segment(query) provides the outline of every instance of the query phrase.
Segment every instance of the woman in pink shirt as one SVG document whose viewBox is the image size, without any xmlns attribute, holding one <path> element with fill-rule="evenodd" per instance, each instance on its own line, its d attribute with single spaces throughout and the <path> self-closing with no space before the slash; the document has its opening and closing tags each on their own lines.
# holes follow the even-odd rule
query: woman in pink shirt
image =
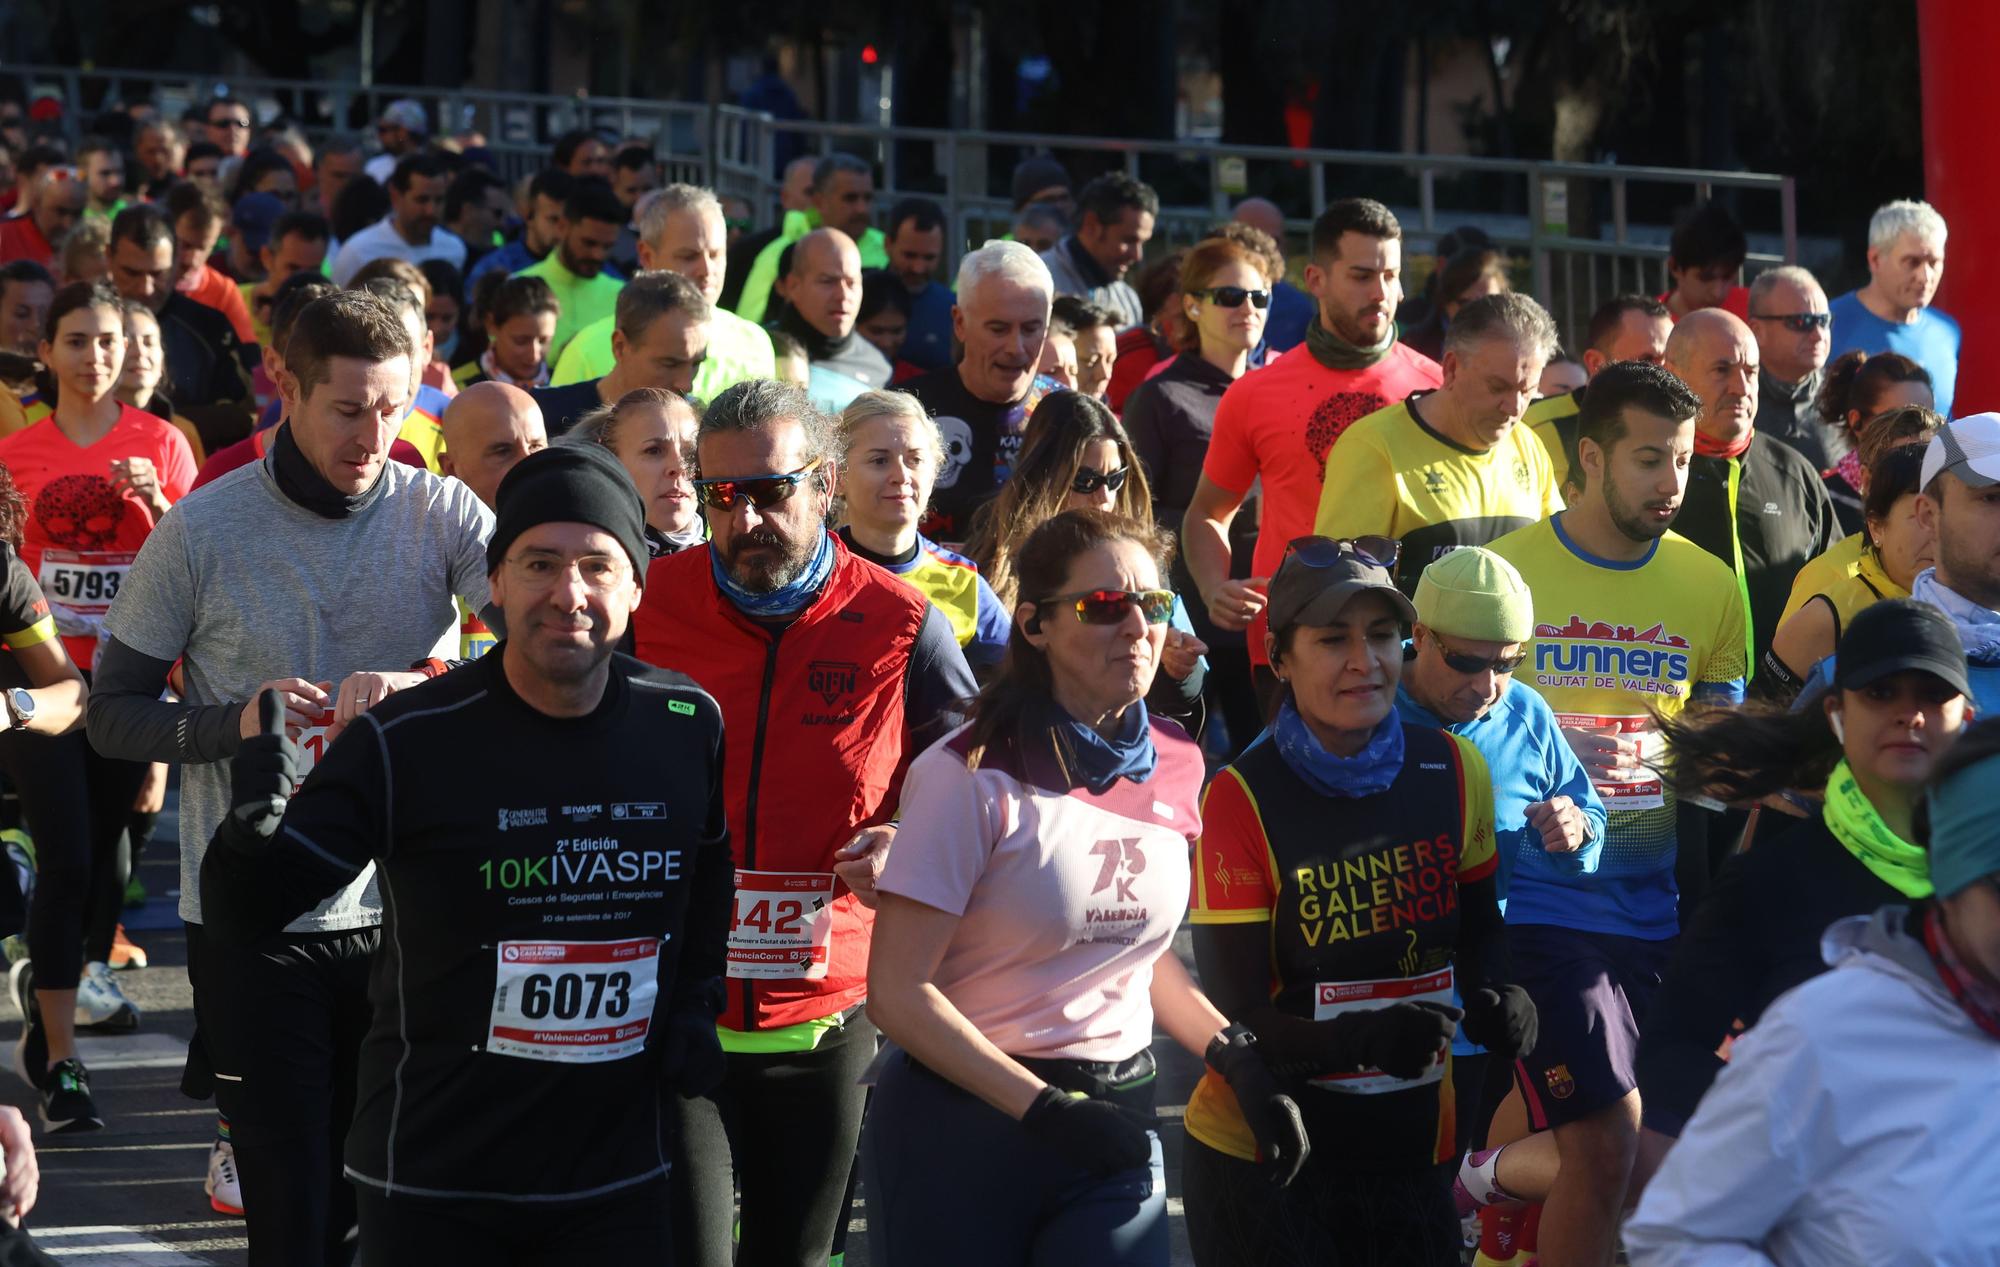
<svg viewBox="0 0 2000 1267">
<path fill-rule="evenodd" d="M 885 1050 L 863 1142 L 872 1261 L 882 1264 L 1159 1264 L 1169 1261 L 1164 1168 L 1153 1116 L 1155 1021 L 1191 1052 L 1201 1053 L 1236 1091 L 1278 1182 L 1288 1182 L 1307 1151 L 1296 1105 L 1279 1093 L 1247 1030 L 1228 1025 L 1169 948 L 1189 902 L 1189 849 L 1198 833 L 1202 754 L 1177 724 L 1149 716 L 1143 701 L 1158 665 L 1174 596 L 1160 586 L 1167 541 L 1147 526 L 1101 511 L 1067 511 L 1037 529 L 1019 551 L 1015 631 L 1000 671 L 975 702 L 974 720 L 917 757 L 905 780 L 897 838 L 875 887 L 879 906 L 869 966 L 870 1016 L 894 1045 Z M 988 1180 L 968 1182 L 968 1161 Z"/>
</svg>

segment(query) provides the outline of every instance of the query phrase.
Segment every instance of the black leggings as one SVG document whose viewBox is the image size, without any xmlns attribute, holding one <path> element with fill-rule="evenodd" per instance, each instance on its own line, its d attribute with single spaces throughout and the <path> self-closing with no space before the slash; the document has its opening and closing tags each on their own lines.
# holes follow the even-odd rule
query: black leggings
<svg viewBox="0 0 2000 1267">
<path fill-rule="evenodd" d="M 731 1053 L 725 1082 L 713 1095 L 693 1100 L 668 1096 L 673 1202 L 671 1220 L 677 1267 L 731 1267 L 733 1180 L 741 1180 L 741 1239 L 733 1260 L 736 1267 L 824 1267 L 837 1228 L 846 1218 L 845 1198 L 857 1148 L 867 1091 L 857 1081 L 875 1055 L 877 1030 L 858 1010 L 841 1029 L 830 1032 L 813 1051 L 764 1055 Z"/>
<path fill-rule="evenodd" d="M 146 766 L 141 763 L 103 757 L 93 750 L 81 729 L 58 738 L 10 730 L 0 734 L 0 765 L 19 796 L 23 820 L 35 844 L 37 878 L 28 917 L 27 938 L 37 990 L 65 990 L 77 987 L 83 963 L 108 960 L 127 877 L 119 849 Z"/>
<path fill-rule="evenodd" d="M 352 1259 L 344 1238 L 356 1219 L 354 1190 L 343 1178 L 342 1152 L 354 1109 L 359 1049 L 372 1015 L 366 991 L 370 958 L 380 941 L 380 928 L 314 934 L 285 933 L 247 948 L 222 950 L 207 941 L 199 925 L 188 925 L 189 966 L 200 1038 L 213 1070 L 217 1106 L 228 1120 L 246 1207 L 250 1267 L 329 1267 Z"/>
<path fill-rule="evenodd" d="M 587 1203 L 552 1203 L 452 1200 L 386 1195 L 371 1186 L 356 1187 L 360 1224 L 358 1267 L 437 1267 L 442 1264 L 478 1264 L 482 1267 L 608 1267 L 615 1264 L 666 1264 L 674 1262 L 668 1228 L 666 1181 L 664 1176 Z"/>
<path fill-rule="evenodd" d="M 1190 1137 L 1183 1152 L 1182 1181 L 1186 1229 L 1196 1267 L 1459 1267 L 1462 1261 L 1461 1230 L 1443 1167 L 1379 1170 L 1323 1164 L 1321 1149 L 1338 1154 L 1342 1140 L 1317 1140 L 1304 1169 L 1287 1189 L 1275 1188 L 1261 1166 L 1226 1155 Z"/>
</svg>

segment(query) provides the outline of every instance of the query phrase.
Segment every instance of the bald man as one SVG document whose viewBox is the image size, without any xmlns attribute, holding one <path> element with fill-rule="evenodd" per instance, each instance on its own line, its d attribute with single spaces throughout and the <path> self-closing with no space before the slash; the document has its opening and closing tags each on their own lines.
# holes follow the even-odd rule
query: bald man
<svg viewBox="0 0 2000 1267">
<path fill-rule="evenodd" d="M 821 228 L 808 233 L 790 247 L 790 268 L 780 279 L 776 291 L 787 301 L 777 327 L 797 339 L 807 351 L 810 368 L 809 394 L 820 407 L 836 413 L 862 391 L 886 387 L 893 371 L 888 361 L 869 341 L 854 334 L 861 294 L 861 257 L 854 240 L 838 229 Z"/>
<path fill-rule="evenodd" d="M 1702 402 L 1686 496 L 1672 528 L 1730 565 L 1747 600 L 1750 663 L 1767 685 L 1774 670 L 1765 657 L 1798 569 L 1843 535 L 1818 470 L 1792 446 L 1756 434 L 1760 359 L 1759 344 L 1747 324 L 1722 308 L 1704 308 L 1689 313 L 1676 324 L 1666 346 L 1666 367 L 1690 387 Z"/>
<path fill-rule="evenodd" d="M 489 509 L 494 508 L 498 485 L 509 470 L 527 455 L 548 447 L 541 410 L 529 393 L 517 387 L 489 380 L 467 387 L 451 400 L 440 419 L 443 447 L 438 456 L 440 473 L 463 482 Z M 478 659 L 498 643 L 495 631 L 459 599 L 460 660 Z"/>
<path fill-rule="evenodd" d="M 30 188 L 33 204 L 28 214 L 0 222 L 0 264 L 26 259 L 56 272 L 55 250 L 83 214 L 87 193 L 84 183 L 75 177 L 70 168 L 58 165 L 46 168 L 37 175 Z"/>
<path fill-rule="evenodd" d="M 1275 283 L 1265 328 L 1266 357 L 1287 351 L 1304 340 L 1308 328 L 1317 314 L 1316 303 L 1310 294 L 1281 276 Z M 1282 256 L 1288 243 L 1283 210 L 1275 203 L 1262 197 L 1252 197 L 1238 204 L 1231 215 L 1233 220 L 1264 232 L 1277 244 Z"/>
<path fill-rule="evenodd" d="M 441 474 L 464 482 L 489 509 L 494 508 L 498 485 L 509 470 L 529 454 L 548 447 L 542 412 L 529 392 L 512 385 L 489 380 L 465 388 L 447 405 L 440 422 L 444 447 L 438 456 Z"/>
</svg>

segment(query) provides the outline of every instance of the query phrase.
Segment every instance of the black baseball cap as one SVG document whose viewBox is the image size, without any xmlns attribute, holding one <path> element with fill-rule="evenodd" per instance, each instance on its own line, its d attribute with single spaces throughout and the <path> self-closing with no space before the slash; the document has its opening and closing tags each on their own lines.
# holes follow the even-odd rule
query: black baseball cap
<svg viewBox="0 0 2000 1267">
<path fill-rule="evenodd" d="M 1863 687 L 1897 672 L 1913 670 L 1930 673 L 1968 697 L 1972 695 L 1962 643 L 1953 622 L 1936 606 L 1905 597 L 1879 601 L 1854 616 L 1838 643 L 1833 684 L 1843 690 Z"/>
<path fill-rule="evenodd" d="M 1322 626 L 1331 624 L 1354 595 L 1370 590 L 1383 592 L 1406 624 L 1414 624 L 1418 617 L 1410 600 L 1396 587 L 1390 570 L 1396 562 L 1396 542 L 1382 538 L 1337 539 L 1307 536 L 1292 541 L 1268 588 L 1268 621 L 1274 635 L 1295 625 Z"/>
</svg>

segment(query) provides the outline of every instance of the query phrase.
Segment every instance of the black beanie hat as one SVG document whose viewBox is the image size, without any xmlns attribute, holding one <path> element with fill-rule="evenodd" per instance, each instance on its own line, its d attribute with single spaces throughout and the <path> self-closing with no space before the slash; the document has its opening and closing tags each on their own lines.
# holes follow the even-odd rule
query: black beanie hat
<svg viewBox="0 0 2000 1267">
<path fill-rule="evenodd" d="M 637 579 L 642 586 L 650 556 L 644 538 L 644 507 L 627 471 L 609 451 L 597 445 L 564 445 L 543 449 L 522 459 L 503 478 L 496 494 L 496 525 L 487 549 L 489 574 L 498 568 L 514 541 L 528 529 L 548 522 L 576 522 L 598 527 L 616 538 L 630 558 Z"/>
</svg>

